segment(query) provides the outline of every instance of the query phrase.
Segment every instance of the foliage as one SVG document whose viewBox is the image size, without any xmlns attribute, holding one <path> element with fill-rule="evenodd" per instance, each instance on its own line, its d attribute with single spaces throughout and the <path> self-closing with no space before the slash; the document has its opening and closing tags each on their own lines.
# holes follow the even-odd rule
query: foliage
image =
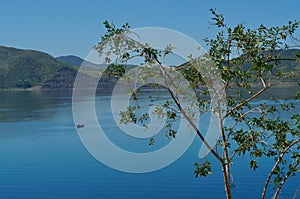
<svg viewBox="0 0 300 199">
<path fill-rule="evenodd" d="M 196 177 L 203 176 L 211 175 L 212 173 L 211 167 L 211 163 L 210 162 L 206 160 L 205 162 L 201 163 L 194 163 L 195 169 L 194 173 Z"/>
<path fill-rule="evenodd" d="M 127 36 L 131 34 L 128 23 L 118 29 L 112 24 L 104 22 L 107 32 L 96 47 L 100 56 L 105 56 L 107 62 L 112 64 L 111 55 L 117 55 L 118 65 L 124 65 L 134 57 L 140 57 L 144 59 L 137 67 L 149 71 L 148 77 L 137 77 L 141 80 L 160 74 L 164 77 L 167 86 L 166 88 L 171 98 L 163 104 L 156 104 L 155 113 L 157 117 L 167 116 L 166 137 L 175 139 L 177 131 L 172 126 L 181 116 L 186 119 L 193 130 L 210 150 L 212 156 L 216 158 L 220 164 L 223 173 L 226 197 L 232 198 L 231 191 L 235 184 L 231 176 L 230 168 L 233 163 L 239 164 L 234 160 L 238 156 L 247 156 L 249 160 L 249 167 L 255 170 L 259 169 L 259 158 L 273 158 L 274 166 L 269 173 L 262 191 L 262 198 L 266 198 L 268 185 L 273 182 L 275 191 L 274 198 L 276 198 L 288 178 L 295 175 L 299 171 L 300 157 L 300 122 L 299 114 L 291 114 L 295 108 L 294 104 L 287 101 L 270 100 L 266 102 L 257 100 L 271 88 L 283 81 L 295 80 L 295 75 L 300 71 L 296 62 L 300 55 L 294 54 L 289 56 L 281 49 L 288 49 L 287 41 L 299 26 L 300 21 L 290 21 L 287 25 L 269 28 L 261 25 L 256 29 L 248 29 L 242 23 L 230 28 L 226 25 L 223 15 L 219 14 L 214 10 L 210 10 L 213 16 L 213 22 L 219 31 L 214 39 L 204 39 L 210 48 L 207 54 L 202 57 L 189 57 L 189 61 L 177 67 L 165 67 L 163 61 L 165 57 L 172 53 L 172 49 L 169 45 L 163 50 L 154 49 L 147 44 L 143 44 Z M 172 70 L 180 73 L 187 79 L 198 94 L 191 104 L 200 112 L 200 116 L 205 113 L 211 111 L 218 113 L 218 119 L 221 126 L 219 139 L 216 146 L 210 146 L 206 141 L 203 134 L 194 122 L 197 115 L 190 109 L 185 107 L 179 97 L 183 92 L 171 76 Z M 210 82 L 205 81 L 205 76 L 196 69 L 210 63 L 211 69 L 208 74 L 219 73 L 225 86 L 227 106 L 225 114 L 221 114 L 222 104 L 217 96 L 218 106 L 213 106 L 208 90 Z M 139 115 L 137 106 L 129 106 L 125 112 L 121 112 L 121 122 L 126 124 L 147 120 L 144 114 Z M 194 164 L 196 177 L 212 174 L 212 166 L 207 158 L 204 162 Z M 150 138 L 150 145 L 154 144 L 155 138 Z M 216 96 L 225 95 L 214 90 Z M 150 68 L 156 68 L 152 72 Z M 117 72 L 120 67 L 116 67 Z"/>
</svg>

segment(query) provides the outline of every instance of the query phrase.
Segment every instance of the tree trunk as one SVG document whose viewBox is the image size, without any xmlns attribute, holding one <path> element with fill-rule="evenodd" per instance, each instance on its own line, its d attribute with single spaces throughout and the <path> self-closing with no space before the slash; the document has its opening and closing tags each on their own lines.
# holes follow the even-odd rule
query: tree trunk
<svg viewBox="0 0 300 199">
<path fill-rule="evenodd" d="M 226 195 L 226 199 L 232 199 L 231 189 L 230 182 L 230 174 L 229 165 L 225 163 L 222 163 L 222 170 L 224 179 L 225 191 Z"/>
</svg>

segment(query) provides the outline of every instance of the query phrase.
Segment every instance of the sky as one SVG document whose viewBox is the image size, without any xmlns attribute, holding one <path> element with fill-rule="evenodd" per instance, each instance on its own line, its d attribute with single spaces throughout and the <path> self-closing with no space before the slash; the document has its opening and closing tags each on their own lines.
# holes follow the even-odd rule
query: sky
<svg viewBox="0 0 300 199">
<path fill-rule="evenodd" d="M 300 0 L 254 0 L 250 1 L 238 0 L 219 1 L 215 0 L 184 0 L 179 1 L 173 0 L 149 0 L 145 1 L 141 0 L 78 0 L 74 1 L 68 0 L 0 0 L 0 45 L 25 49 L 30 49 L 42 51 L 50 54 L 55 57 L 66 55 L 75 55 L 84 58 L 98 42 L 100 38 L 105 32 L 102 22 L 106 20 L 112 22 L 118 26 L 123 24 L 128 21 L 132 28 L 149 27 L 160 27 L 172 29 L 183 33 L 194 39 L 202 45 L 204 45 L 203 39 L 207 37 L 213 37 L 216 32 L 216 28 L 211 25 L 211 15 L 208 9 L 213 8 L 218 12 L 223 14 L 228 25 L 234 25 L 241 23 L 250 28 L 255 28 L 262 24 L 267 26 L 282 25 L 286 24 L 290 20 L 300 20 Z M 300 38 L 300 31 L 297 31 L 295 36 Z"/>
</svg>

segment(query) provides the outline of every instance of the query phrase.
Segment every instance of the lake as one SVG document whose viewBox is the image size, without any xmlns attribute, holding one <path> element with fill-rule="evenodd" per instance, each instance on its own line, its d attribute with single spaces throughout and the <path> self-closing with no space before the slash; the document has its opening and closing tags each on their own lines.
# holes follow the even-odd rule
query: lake
<svg viewBox="0 0 300 199">
<path fill-rule="evenodd" d="M 224 199 L 223 177 L 217 164 L 213 160 L 213 175 L 203 178 L 195 178 L 193 173 L 194 163 L 197 159 L 199 149 L 201 145 L 197 137 L 187 151 L 176 161 L 170 165 L 160 170 L 148 173 L 135 174 L 118 171 L 106 166 L 98 161 L 86 150 L 79 137 L 73 120 L 71 91 L 39 91 L 35 92 L 19 91 L 0 91 L 0 198 L 203 198 Z M 233 178 L 237 186 L 233 190 L 234 198 L 252 199 L 260 197 L 268 171 L 272 166 L 267 158 L 261 162 L 260 167 L 256 172 L 249 169 L 249 161 L 247 157 L 240 157 L 232 169 Z M 295 192 L 300 189 L 300 177 L 298 176 L 290 178 L 284 188 L 280 198 L 293 198 Z M 104 128 L 109 128 L 112 133 L 111 139 L 116 139 L 118 129 L 114 128 L 114 123 L 110 113 L 104 114 L 100 112 L 101 118 L 105 123 Z M 100 110 L 109 111 L 110 97 L 105 95 L 100 95 L 95 98 Z M 148 150 L 148 141 L 143 140 L 135 146 L 141 150 Z M 119 140 L 121 146 L 135 149 L 134 145 L 122 142 L 128 138 Z M 300 102 L 295 100 L 296 111 L 300 112 Z"/>
</svg>

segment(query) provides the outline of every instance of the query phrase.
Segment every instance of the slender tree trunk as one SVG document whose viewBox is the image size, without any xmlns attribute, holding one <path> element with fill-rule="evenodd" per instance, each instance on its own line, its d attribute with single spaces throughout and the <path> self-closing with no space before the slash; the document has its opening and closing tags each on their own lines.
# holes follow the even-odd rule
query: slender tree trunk
<svg viewBox="0 0 300 199">
<path fill-rule="evenodd" d="M 223 125 L 221 131 L 222 132 L 223 144 L 223 153 L 222 157 L 223 161 L 221 162 L 222 166 L 222 170 L 224 179 L 225 190 L 226 194 L 226 198 L 228 199 L 232 199 L 231 188 L 230 171 L 230 165 L 228 152 L 227 145 L 227 141 L 225 135 L 225 131 L 224 133 Z"/>
<path fill-rule="evenodd" d="M 232 199 L 232 196 L 230 184 L 230 172 L 228 164 L 224 163 L 222 163 L 222 170 L 223 174 L 224 182 L 225 187 L 226 199 Z"/>
<path fill-rule="evenodd" d="M 222 118 L 221 109 L 221 103 L 219 99 L 218 102 L 218 110 L 219 122 L 221 133 L 223 149 L 222 158 L 222 163 L 221 161 L 223 175 L 224 179 L 225 191 L 226 195 L 226 199 L 232 199 L 231 187 L 230 172 L 230 166 L 228 150 L 227 145 L 227 141 L 226 135 L 224 129 L 224 119 Z"/>
</svg>

